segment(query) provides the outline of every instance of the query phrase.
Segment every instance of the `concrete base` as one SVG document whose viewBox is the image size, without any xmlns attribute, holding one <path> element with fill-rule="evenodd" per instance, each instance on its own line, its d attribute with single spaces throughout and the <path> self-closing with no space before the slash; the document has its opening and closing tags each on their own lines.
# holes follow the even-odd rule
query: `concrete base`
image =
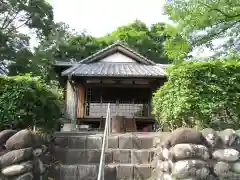
<svg viewBox="0 0 240 180">
<path fill-rule="evenodd" d="M 76 129 L 75 125 L 70 123 L 64 123 L 63 128 L 62 127 L 61 132 L 69 132 L 77 130 Z"/>
</svg>

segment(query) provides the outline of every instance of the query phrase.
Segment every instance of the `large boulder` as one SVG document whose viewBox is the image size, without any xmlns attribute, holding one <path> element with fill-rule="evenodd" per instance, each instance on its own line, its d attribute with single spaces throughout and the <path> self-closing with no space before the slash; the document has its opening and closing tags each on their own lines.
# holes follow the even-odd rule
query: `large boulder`
<svg viewBox="0 0 240 180">
<path fill-rule="evenodd" d="M 172 132 L 165 138 L 161 144 L 161 147 L 164 148 L 169 149 L 177 144 L 196 144 L 208 146 L 208 143 L 202 134 L 202 133 L 197 131 L 197 130 L 189 128 L 178 128 Z"/>
<path fill-rule="evenodd" d="M 33 180 L 33 174 L 30 172 L 23 174 L 22 175 L 10 178 L 8 179 L 11 180 Z"/>
<path fill-rule="evenodd" d="M 218 162 L 214 165 L 214 172 L 217 176 L 222 177 L 222 176 L 226 176 L 229 171 L 230 171 L 231 167 L 231 166 L 230 164 L 225 162 L 220 161 Z"/>
<path fill-rule="evenodd" d="M 32 148 L 26 148 L 24 149 L 14 150 L 9 152 L 5 154 L 0 157 L 0 164 L 1 168 L 3 168 L 10 165 L 24 161 L 30 160 L 32 156 L 32 152 L 33 152 Z"/>
<path fill-rule="evenodd" d="M 1 156 L 9 152 L 9 150 L 3 149 L 1 149 L 0 152 L 0 156 Z"/>
<path fill-rule="evenodd" d="M 210 157 L 208 150 L 208 148 L 206 146 L 193 144 L 178 144 L 176 145 L 170 149 L 169 154 L 169 158 L 172 160 L 177 161 L 187 159 L 191 159 L 189 158 L 195 159 L 199 159 L 208 160 Z"/>
<path fill-rule="evenodd" d="M 173 163 L 170 161 L 164 161 L 158 160 L 157 165 L 157 169 L 161 171 L 162 172 L 170 173 L 172 171 Z"/>
<path fill-rule="evenodd" d="M 7 167 L 2 170 L 2 174 L 6 176 L 14 176 L 29 172 L 30 171 L 32 170 L 33 166 L 33 165 L 32 161 L 28 161 L 20 164 L 12 165 Z"/>
<path fill-rule="evenodd" d="M 41 156 L 43 152 L 42 148 L 37 148 L 33 150 L 33 153 L 34 157 L 40 157 Z"/>
<path fill-rule="evenodd" d="M 45 169 L 44 164 L 43 163 L 40 159 L 36 158 L 34 160 L 34 166 L 33 173 L 35 177 L 40 177 L 43 173 L 44 175 Z"/>
<path fill-rule="evenodd" d="M 238 160 L 240 156 L 240 155 L 239 151 L 238 151 L 234 149 L 228 148 L 230 149 L 221 149 L 215 150 L 212 154 L 213 158 L 220 161 L 234 162 Z"/>
<path fill-rule="evenodd" d="M 211 148 L 218 146 L 221 142 L 221 141 L 220 137 L 219 137 L 217 132 L 211 128 L 206 128 L 201 131 L 202 133 L 202 134 L 207 141 L 207 142 L 209 145 L 209 147 L 213 147 Z"/>
<path fill-rule="evenodd" d="M 4 146 L 7 140 L 17 132 L 18 131 L 14 130 L 8 129 L 10 130 L 4 130 L 0 132 L 0 146 Z"/>
<path fill-rule="evenodd" d="M 162 148 L 159 144 L 158 146 L 154 152 L 154 157 L 155 157 L 160 160 L 164 160 L 168 159 L 165 157 L 166 155 L 164 157 L 164 151 L 170 151 L 168 149 L 164 148 Z"/>
<path fill-rule="evenodd" d="M 159 180 L 176 180 L 168 173 L 160 172 L 156 172 L 156 178 L 154 177 L 155 178 L 153 179 Z M 150 178 L 150 180 L 152 180 L 153 178 Z"/>
<path fill-rule="evenodd" d="M 230 147 L 233 143 L 238 137 L 238 136 L 234 130 L 232 129 L 226 129 L 224 130 L 219 132 L 219 135 L 223 143 L 226 147 Z"/>
<path fill-rule="evenodd" d="M 239 174 L 229 171 L 226 175 L 218 177 L 218 179 L 216 180 L 239 180 L 240 178 L 239 179 L 240 175 Z"/>
<path fill-rule="evenodd" d="M 238 150 L 239 152 L 240 150 L 240 136 L 237 135 L 237 136 L 233 142 L 232 141 L 231 148 Z"/>
<path fill-rule="evenodd" d="M 193 177 L 195 177 L 198 179 L 205 179 L 209 176 L 210 172 L 208 163 L 204 161 L 200 160 L 181 160 L 173 164 L 172 172 L 172 176 L 176 178 L 177 179 L 185 179 Z"/>
<path fill-rule="evenodd" d="M 240 161 L 233 163 L 231 169 L 234 173 L 240 174 Z"/>
<path fill-rule="evenodd" d="M 10 150 L 13 150 L 26 148 L 31 147 L 35 147 L 36 142 L 34 136 L 32 132 L 26 129 L 24 130 L 22 130 L 18 132 L 8 139 L 6 143 L 6 148 Z"/>
</svg>

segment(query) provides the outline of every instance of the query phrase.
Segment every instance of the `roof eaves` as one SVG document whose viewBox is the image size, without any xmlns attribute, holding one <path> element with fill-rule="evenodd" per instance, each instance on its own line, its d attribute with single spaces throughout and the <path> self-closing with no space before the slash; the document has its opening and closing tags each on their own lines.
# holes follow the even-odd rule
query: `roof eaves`
<svg viewBox="0 0 240 180">
<path fill-rule="evenodd" d="M 78 63 L 73 66 L 67 69 L 61 73 L 61 76 L 68 76 L 70 79 L 74 73 L 78 68 L 78 67 L 82 64 Z"/>
<path fill-rule="evenodd" d="M 72 74 L 72 76 L 77 77 L 86 77 L 90 78 L 88 77 L 94 78 L 92 77 L 97 78 L 111 78 L 109 77 L 114 78 L 160 78 L 167 77 L 167 74 L 159 75 L 157 76 L 153 75 L 155 76 L 151 75 L 153 76 L 149 75 L 150 76 L 142 75 L 135 76 L 127 75 L 124 76 L 124 75 L 119 76 L 115 75 L 95 75 L 89 74 L 91 75 L 81 74 Z"/>
<path fill-rule="evenodd" d="M 93 73 L 92 70 L 90 74 L 89 74 L 84 71 L 88 71 L 83 67 L 82 72 L 79 72 L 79 68 L 82 68 L 81 66 L 88 66 L 88 65 L 80 63 L 73 67 L 69 68 L 63 72 L 62 71 L 62 76 L 68 76 L 70 79 L 73 76 L 86 76 L 91 77 L 89 76 L 102 77 L 111 77 L 109 76 L 116 77 L 120 76 L 127 77 L 131 77 L 136 76 L 132 74 L 131 73 L 127 75 L 128 74 L 117 74 L 111 73 L 109 74 L 105 72 L 103 74 L 99 75 L 96 75 L 99 73 Z M 152 66 L 152 71 L 154 71 L 154 73 L 159 72 L 157 73 L 156 77 L 162 77 L 167 76 L 167 74 L 163 68 L 158 65 L 150 65 L 151 68 Z M 150 73 L 148 73 L 144 75 L 141 75 L 142 71 L 148 71 L 149 69 L 149 65 L 143 65 L 143 67 L 148 67 L 148 70 L 143 69 L 139 75 L 136 75 L 138 78 L 139 76 L 146 77 L 150 76 L 151 77 L 156 75 L 148 74 Z M 101 68 L 92 68 L 96 71 L 97 69 L 101 71 Z M 90 65 L 91 67 L 94 66 L 95 63 Z M 105 63 L 104 67 L 106 65 Z M 98 64 L 97 62 L 96 64 Z"/>
</svg>

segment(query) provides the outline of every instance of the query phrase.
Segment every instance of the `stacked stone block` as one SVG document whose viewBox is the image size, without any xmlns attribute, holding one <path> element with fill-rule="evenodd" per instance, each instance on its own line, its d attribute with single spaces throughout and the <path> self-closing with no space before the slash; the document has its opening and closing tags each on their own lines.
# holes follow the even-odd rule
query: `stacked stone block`
<svg viewBox="0 0 240 180">
<path fill-rule="evenodd" d="M 217 132 L 212 129 L 204 129 L 201 133 L 204 140 L 201 145 L 199 141 L 195 144 L 191 139 L 189 143 L 185 141 L 189 138 L 185 138 L 185 140 L 181 140 L 182 136 L 179 136 L 179 139 L 175 139 L 175 142 L 181 142 L 167 148 L 166 148 L 161 144 L 159 145 L 155 154 L 154 161 L 152 162 L 156 167 L 154 171 L 153 175 L 151 179 L 162 180 L 202 180 L 200 179 L 209 180 L 240 180 L 240 138 L 239 133 L 231 129 L 227 129 L 223 131 Z M 173 133 L 169 133 L 168 137 L 165 139 L 168 140 Z"/>
<path fill-rule="evenodd" d="M 14 130 L 4 130 L 0 132 L 0 161 L 1 175 L 0 180 L 36 180 L 40 179 L 43 175 L 45 170 L 43 162 L 40 160 L 40 156 L 46 151 L 46 146 L 43 146 L 41 142 L 42 142 L 40 137 L 32 132 L 28 130 L 22 130 L 18 132 Z"/>
<path fill-rule="evenodd" d="M 158 134 L 148 135 L 128 133 L 126 134 L 113 134 L 109 137 L 108 144 L 109 148 L 105 155 L 105 180 L 122 180 L 120 179 L 129 180 L 145 180 L 151 176 L 151 163 L 153 155 L 153 137 Z M 56 133 L 54 143 L 55 149 L 54 154 L 55 158 L 59 160 L 61 165 L 56 168 L 55 175 L 51 178 L 61 180 L 71 179 L 72 180 L 90 179 L 94 180 L 97 179 L 101 152 L 102 138 L 103 138 L 101 134 L 92 135 L 77 133 L 73 133 L 69 135 L 65 133 Z"/>
</svg>

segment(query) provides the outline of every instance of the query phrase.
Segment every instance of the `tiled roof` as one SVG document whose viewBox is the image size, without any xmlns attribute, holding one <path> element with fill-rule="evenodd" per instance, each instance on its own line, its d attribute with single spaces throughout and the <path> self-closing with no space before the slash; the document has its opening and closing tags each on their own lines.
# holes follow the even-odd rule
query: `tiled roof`
<svg viewBox="0 0 240 180">
<path fill-rule="evenodd" d="M 70 67 L 61 73 L 62 76 L 77 76 L 100 77 L 162 77 L 167 76 L 164 70 L 168 65 L 157 64 L 124 45 L 120 41 L 113 44 L 82 60 L 77 63 L 73 61 L 68 63 L 67 62 L 59 61 L 56 62 L 55 66 L 66 67 Z M 98 61 L 117 52 L 119 52 L 128 57 L 136 61 L 133 63 L 126 63 L 108 62 L 104 62 Z"/>
<path fill-rule="evenodd" d="M 62 76 L 73 76 L 104 77 L 162 77 L 166 76 L 166 74 L 163 68 L 158 65 L 148 65 L 137 63 L 105 63 L 97 62 L 99 63 L 94 63 L 84 64 L 80 63 L 76 65 L 75 65 L 68 69 L 62 72 Z"/>
</svg>

